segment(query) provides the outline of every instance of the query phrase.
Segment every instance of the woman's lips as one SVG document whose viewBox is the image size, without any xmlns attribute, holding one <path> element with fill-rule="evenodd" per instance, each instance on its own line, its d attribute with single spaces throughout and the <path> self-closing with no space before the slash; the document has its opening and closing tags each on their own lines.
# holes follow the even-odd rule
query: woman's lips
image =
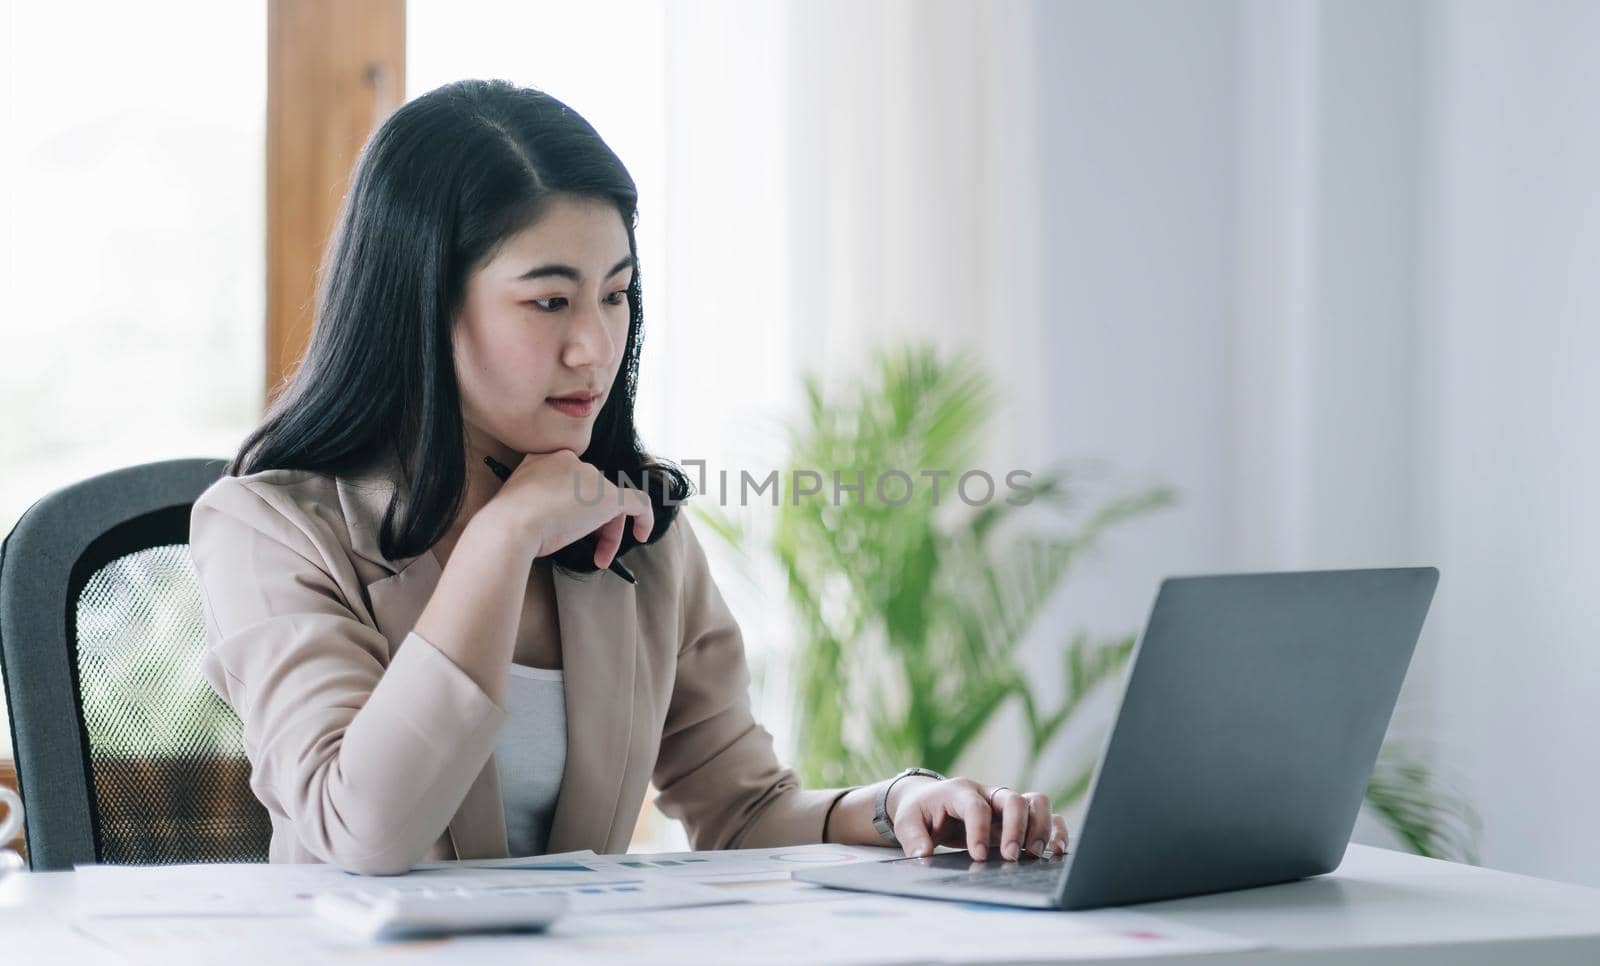
<svg viewBox="0 0 1600 966">
<path fill-rule="evenodd" d="M 547 398 L 546 402 L 557 410 L 569 416 L 580 418 L 589 416 L 600 396 L 599 394 L 579 394 L 568 396 Z"/>
</svg>

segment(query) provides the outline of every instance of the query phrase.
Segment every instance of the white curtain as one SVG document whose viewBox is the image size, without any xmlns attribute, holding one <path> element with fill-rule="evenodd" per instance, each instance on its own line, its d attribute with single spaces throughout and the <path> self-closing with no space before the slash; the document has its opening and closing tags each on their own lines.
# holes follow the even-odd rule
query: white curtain
<svg viewBox="0 0 1600 966">
<path fill-rule="evenodd" d="M 1031 2 L 819 2 L 670 4 L 668 9 L 668 263 L 663 271 L 670 330 L 656 344 L 668 383 L 661 434 L 676 451 L 769 464 L 782 450 L 764 447 L 763 416 L 791 411 L 802 369 L 840 376 L 856 372 L 871 348 L 918 337 L 984 365 L 1009 392 L 1010 403 L 986 458 L 1014 461 L 1036 440 L 1045 360 L 1038 350 L 1042 321 L 1039 278 L 1037 133 Z"/>
<path fill-rule="evenodd" d="M 1600 839 L 1590 818 L 1600 787 L 1595 767 L 1600 658 L 1592 587 L 1600 573 L 1592 548 L 1599 516 L 1589 469 L 1600 467 L 1590 428 L 1600 397 L 1593 375 L 1600 290 L 1592 256 L 1600 242 L 1600 199 L 1592 174 L 1600 160 L 1600 118 L 1589 95 L 1600 83 L 1600 9 L 1588 2 L 1480 0 L 1404 4 L 1254 0 L 1243 5 L 1241 61 L 1239 309 L 1231 335 L 1235 361 L 1228 376 L 1234 416 L 1228 451 L 1230 543 L 1222 562 L 1242 568 L 1437 564 L 1442 578 L 1398 712 L 1395 733 L 1427 750 L 1445 778 L 1466 794 L 1484 820 L 1482 859 L 1489 866 L 1560 879 L 1600 883 Z"/>
<path fill-rule="evenodd" d="M 706 461 L 707 502 L 720 501 L 718 469 L 729 471 L 728 502 L 737 503 L 739 471 L 759 477 L 782 466 L 787 446 L 779 427 L 798 412 L 801 372 L 815 372 L 830 380 L 859 374 L 872 349 L 918 338 L 985 366 L 1005 395 L 981 461 L 990 468 L 1034 465 L 1041 436 L 1046 363 L 1039 257 L 1037 114 L 1032 2 L 726 2 L 666 5 L 666 142 L 663 262 L 650 281 L 657 322 L 646 347 L 647 439 L 669 457 Z M 789 648 L 781 576 L 769 569 L 750 570 L 707 540 L 719 578 L 745 633 L 758 678 L 758 705 L 782 748 L 787 744 L 787 689 L 781 669 Z M 758 506 L 744 513 L 759 534 L 771 517 Z"/>
</svg>

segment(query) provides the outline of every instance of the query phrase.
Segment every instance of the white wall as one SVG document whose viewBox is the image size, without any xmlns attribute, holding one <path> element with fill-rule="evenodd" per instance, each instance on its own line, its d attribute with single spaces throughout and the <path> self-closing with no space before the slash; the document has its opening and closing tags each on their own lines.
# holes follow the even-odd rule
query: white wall
<svg viewBox="0 0 1600 966">
<path fill-rule="evenodd" d="M 1487 865 L 1600 885 L 1600 634 L 1595 589 L 1600 573 L 1594 547 L 1600 524 L 1594 484 L 1600 461 L 1593 429 L 1600 393 L 1593 369 L 1600 358 L 1600 280 L 1600 5 L 1585 2 L 1493 3 L 1474 1 L 1433 5 L 1430 60 L 1435 139 L 1427 186 L 1432 214 L 1426 224 L 1430 264 L 1425 332 L 1433 368 L 1432 548 L 1444 567 L 1435 669 L 1440 726 L 1448 763 L 1461 769 L 1485 821 Z"/>
<path fill-rule="evenodd" d="M 1600 728 L 1600 653 L 1590 584 L 1600 572 L 1584 541 L 1600 516 L 1588 482 L 1600 459 L 1586 432 L 1600 393 L 1583 369 L 1598 356 L 1600 109 L 1600 6 L 1579 4 L 1317 2 L 1301 0 L 1195 4 L 1149 1 L 1129 4 L 1038 3 L 1044 256 L 1054 453 L 1106 458 L 1134 480 L 1163 479 L 1181 490 L 1182 505 L 1117 533 L 1054 613 L 1067 627 L 1138 628 L 1160 576 L 1179 572 L 1437 563 L 1443 579 L 1393 730 L 1424 748 L 1483 815 L 1486 865 L 1600 884 L 1600 832 L 1590 820 L 1600 796 L 1595 760 Z M 1384 835 L 1365 819 L 1357 837 L 1382 842 Z"/>
<path fill-rule="evenodd" d="M 1160 580 L 1170 574 L 1221 570 L 1229 549 L 1227 486 L 1230 428 L 1229 336 L 1234 312 L 1241 22 L 1238 5 L 1146 2 L 1128 5 L 1073 1 L 1036 3 L 1040 164 L 1040 262 L 1044 267 L 1042 353 L 1047 357 L 1045 429 L 1028 464 L 1092 460 L 1079 484 L 1088 503 L 1160 483 L 1177 488 L 1179 504 L 1111 530 L 1098 552 L 1081 562 L 1026 644 L 1023 655 L 1045 707 L 1054 707 L 1061 693 L 1059 650 L 1080 629 L 1105 637 L 1139 630 Z M 1112 703 L 1102 699 L 1098 712 L 1080 717 L 1041 763 L 1038 785 L 1050 788 L 1097 754 Z M 1017 761 L 1020 714 L 992 728 L 961 764 L 971 774 L 1008 773 Z M 1037 351 L 1030 344 L 1014 344 L 1018 355 Z"/>
<path fill-rule="evenodd" d="M 1072 620 L 1110 633 L 1137 629 L 1160 578 L 1168 573 L 1214 569 L 1226 551 L 1224 486 L 1228 427 L 1227 338 L 1232 311 L 1239 23 L 1233 6 L 1175 1 L 1129 5 L 1080 2 L 1039 4 L 1043 236 L 1050 418 L 1046 456 L 1103 458 L 1118 467 L 1121 486 L 1168 482 L 1180 488 L 1181 505 L 1120 531 L 1099 564 L 1072 578 L 1066 606 Z"/>
</svg>

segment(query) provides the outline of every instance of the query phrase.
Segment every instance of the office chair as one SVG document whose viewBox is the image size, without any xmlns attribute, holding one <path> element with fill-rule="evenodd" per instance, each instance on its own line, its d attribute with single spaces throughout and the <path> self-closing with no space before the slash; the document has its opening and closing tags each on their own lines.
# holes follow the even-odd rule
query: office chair
<svg viewBox="0 0 1600 966">
<path fill-rule="evenodd" d="M 203 606 L 187 543 L 191 503 L 223 473 L 224 460 L 180 459 L 136 466 L 102 474 L 51 493 L 30 506 L 0 546 L 0 660 L 25 812 L 27 853 L 33 870 L 69 869 L 78 863 L 153 863 L 266 860 L 271 831 L 269 816 L 251 791 L 238 718 L 213 692 L 198 667 L 204 644 Z"/>
</svg>

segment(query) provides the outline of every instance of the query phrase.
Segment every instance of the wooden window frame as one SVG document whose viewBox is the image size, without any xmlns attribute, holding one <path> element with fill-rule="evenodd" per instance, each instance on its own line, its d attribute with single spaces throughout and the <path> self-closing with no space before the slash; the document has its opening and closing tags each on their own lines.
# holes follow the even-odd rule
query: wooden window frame
<svg viewBox="0 0 1600 966">
<path fill-rule="evenodd" d="M 16 768 L 14 761 L 8 758 L 0 758 L 0 786 L 20 794 Z M 27 860 L 27 852 L 24 831 L 20 829 L 10 842 L 0 842 L 0 849 L 10 848 L 16 850 L 23 859 Z"/>
<path fill-rule="evenodd" d="M 267 0 L 266 248 L 265 395 L 268 402 L 275 398 L 302 358 L 312 330 L 318 271 L 359 151 L 371 132 L 405 100 L 405 0 Z"/>
<path fill-rule="evenodd" d="M 312 328 L 317 271 L 356 159 L 369 133 L 405 100 L 405 0 L 267 0 L 266 248 L 265 389 L 269 402 L 303 355 Z M 0 786 L 18 790 L 14 760 L 0 756 Z M 14 842 L 0 844 L 27 852 L 21 834 Z"/>
</svg>

